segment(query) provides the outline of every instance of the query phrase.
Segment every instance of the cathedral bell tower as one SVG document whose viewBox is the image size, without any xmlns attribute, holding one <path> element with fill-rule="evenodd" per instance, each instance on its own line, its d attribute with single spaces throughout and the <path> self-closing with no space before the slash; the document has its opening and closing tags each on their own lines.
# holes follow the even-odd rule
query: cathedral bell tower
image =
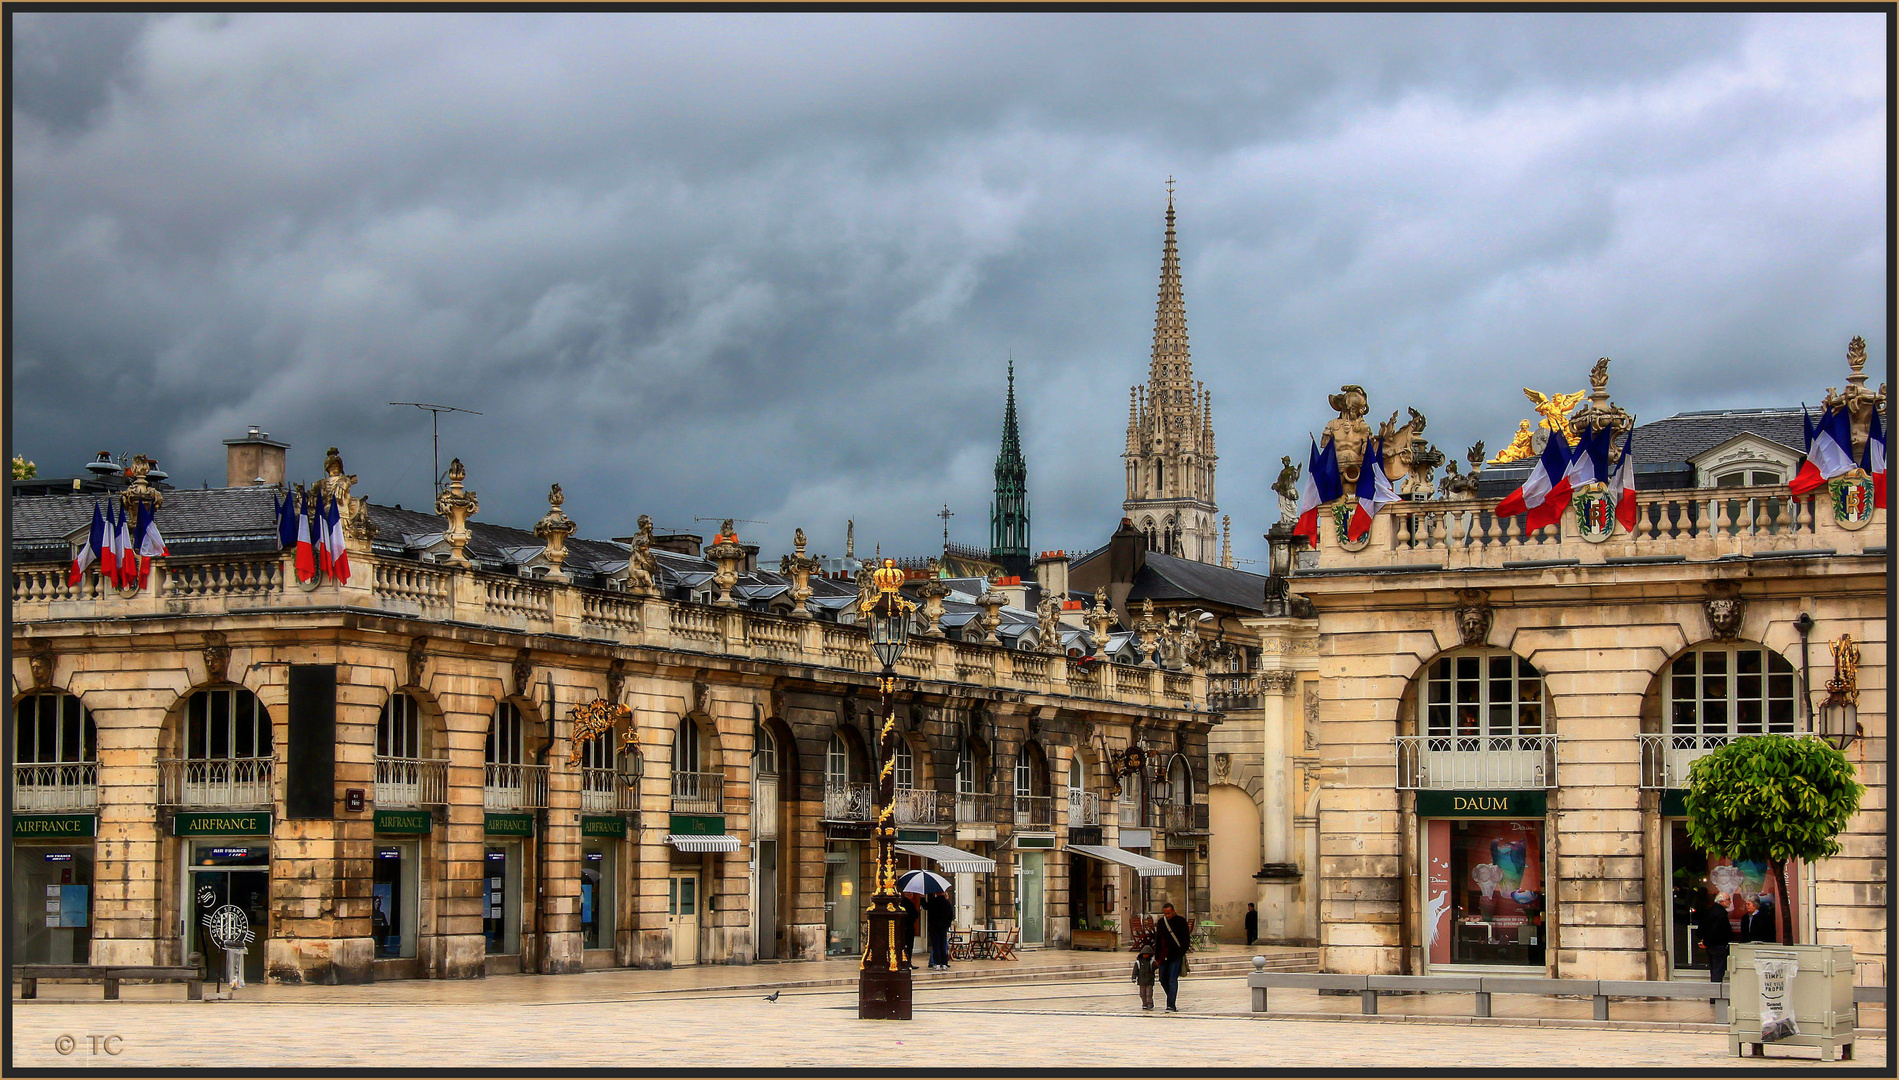
<svg viewBox="0 0 1899 1080">
<path fill-rule="evenodd" d="M 1214 482 L 1217 458 L 1211 416 L 1211 395 L 1193 379 L 1177 250 L 1172 185 L 1170 178 L 1162 268 L 1148 384 L 1131 388 L 1126 447 L 1126 496 L 1123 513 L 1147 538 L 1148 549 L 1196 561 L 1215 563 L 1220 557 Z"/>
</svg>

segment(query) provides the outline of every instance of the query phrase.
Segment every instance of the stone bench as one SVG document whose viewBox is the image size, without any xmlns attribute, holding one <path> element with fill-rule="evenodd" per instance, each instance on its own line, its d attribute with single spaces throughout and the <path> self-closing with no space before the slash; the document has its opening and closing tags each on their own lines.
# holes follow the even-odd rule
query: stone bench
<svg viewBox="0 0 1899 1080">
<path fill-rule="evenodd" d="M 156 982 L 185 982 L 188 1000 L 203 1000 L 204 974 L 198 967 L 56 964 L 22 964 L 14 967 L 21 981 L 21 999 L 36 999 L 39 979 L 60 979 L 104 982 L 104 1000 L 120 1000 L 119 985 L 122 980 L 144 980 Z"/>
<path fill-rule="evenodd" d="M 1713 1001 L 1717 1022 L 1728 1023 L 1728 985 L 1697 982 L 1580 980 L 1501 976 L 1456 975 L 1452 976 L 1352 975 L 1315 973 L 1270 973 L 1260 970 L 1248 976 L 1253 1012 L 1267 1012 L 1268 992 L 1273 989 L 1307 989 L 1356 991 L 1360 994 L 1362 1015 L 1376 1015 L 1378 992 L 1467 993 L 1474 995 L 1476 1017 L 1491 1017 L 1492 994 L 1591 997 L 1593 1019 L 1608 1021 L 1610 997 L 1637 998 L 1701 999 Z M 1882 995 L 1867 1000 L 1884 1000 Z"/>
</svg>

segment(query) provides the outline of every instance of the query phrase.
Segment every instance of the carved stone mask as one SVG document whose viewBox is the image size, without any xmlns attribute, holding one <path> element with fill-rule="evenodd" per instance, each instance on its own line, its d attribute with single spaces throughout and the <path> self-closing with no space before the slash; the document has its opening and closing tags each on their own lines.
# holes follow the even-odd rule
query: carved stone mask
<svg viewBox="0 0 1899 1080">
<path fill-rule="evenodd" d="M 228 681 L 228 666 L 230 655 L 230 650 L 224 635 L 217 631 L 206 631 L 202 653 L 207 673 L 207 681 L 213 683 L 223 683 Z"/>
<path fill-rule="evenodd" d="M 44 641 L 34 642 L 34 647 L 28 655 L 28 660 L 32 678 L 36 688 L 44 689 L 52 686 L 55 663 L 54 654 Z"/>
<path fill-rule="evenodd" d="M 512 664 L 513 689 L 515 695 L 523 697 L 527 696 L 532 676 L 532 666 L 528 649 L 521 649 Z"/>
<path fill-rule="evenodd" d="M 1711 631 L 1716 639 L 1726 641 L 1735 639 L 1739 635 L 1745 615 L 1746 602 L 1738 596 L 1739 584 L 1732 582 L 1713 582 L 1708 585 L 1709 594 L 1704 604 Z"/>
<path fill-rule="evenodd" d="M 1461 643 L 1465 646 L 1478 646 L 1487 644 L 1492 622 L 1492 612 L 1488 602 L 1487 594 L 1480 590 L 1462 590 L 1459 594 L 1459 606 L 1456 610 L 1456 619 Z"/>
</svg>

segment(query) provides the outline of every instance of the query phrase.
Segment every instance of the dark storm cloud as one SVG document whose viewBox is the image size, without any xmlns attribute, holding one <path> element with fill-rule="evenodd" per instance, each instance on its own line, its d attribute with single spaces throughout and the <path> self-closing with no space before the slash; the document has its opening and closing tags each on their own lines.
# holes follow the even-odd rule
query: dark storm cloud
<svg viewBox="0 0 1899 1080">
<path fill-rule="evenodd" d="M 221 441 L 255 422 L 292 444 L 293 472 L 307 479 L 334 443 L 373 499 L 424 504 L 429 488 L 428 418 L 385 401 L 442 401 L 485 413 L 443 420 L 443 454 L 464 457 L 488 520 L 528 523 L 554 480 L 586 535 L 625 535 L 640 511 L 681 529 L 698 517 L 742 517 L 771 551 L 800 525 L 833 554 L 851 517 L 864 544 L 924 550 L 947 501 L 955 539 L 984 544 L 1005 357 L 1015 354 L 1038 548 L 1099 544 L 1118 516 L 1127 386 L 1146 378 L 1167 175 L 1177 176 L 1185 285 L 1197 375 L 1214 391 L 1222 510 L 1234 515 L 1237 555 L 1258 555 L 1276 462 L 1326 421 L 1325 391 L 1363 382 L 1378 416 L 1416 405 L 1442 447 L 1504 439 L 1528 408 L 1517 388 L 1575 389 L 1597 355 L 1612 356 L 1615 398 L 1647 419 L 1685 408 L 1815 401 L 1854 332 L 1884 355 L 1884 22 L 1858 15 L 730 15 L 338 14 L 152 17 L 36 14 L 14 21 L 15 448 L 60 473 L 100 448 L 155 453 L 179 483 L 223 478 Z"/>
</svg>

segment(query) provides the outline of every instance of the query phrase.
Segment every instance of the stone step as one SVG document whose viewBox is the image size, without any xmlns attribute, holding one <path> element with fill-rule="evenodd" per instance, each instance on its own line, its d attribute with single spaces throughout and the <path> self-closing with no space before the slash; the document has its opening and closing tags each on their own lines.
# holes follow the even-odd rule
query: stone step
<svg viewBox="0 0 1899 1080">
<path fill-rule="evenodd" d="M 1116 959 L 1064 964 L 1037 964 L 1014 970 L 987 962 L 957 965 L 947 972 L 920 968 L 913 970 L 913 987 L 948 983 L 1015 983 L 1040 980 L 1055 981 L 1126 978 L 1134 958 L 1132 953 L 1115 955 Z M 819 978 L 747 982 L 731 985 L 707 985 L 648 991 L 655 994 L 699 993 L 743 989 L 767 992 L 776 989 L 811 989 L 858 985 L 854 974 L 847 977 Z M 1196 954 L 1190 958 L 1190 976 L 1235 975 L 1254 972 L 1251 956 L 1237 952 L 1229 954 Z M 1316 950 L 1269 954 L 1264 970 L 1274 972 L 1318 971 L 1319 955 Z"/>
</svg>

